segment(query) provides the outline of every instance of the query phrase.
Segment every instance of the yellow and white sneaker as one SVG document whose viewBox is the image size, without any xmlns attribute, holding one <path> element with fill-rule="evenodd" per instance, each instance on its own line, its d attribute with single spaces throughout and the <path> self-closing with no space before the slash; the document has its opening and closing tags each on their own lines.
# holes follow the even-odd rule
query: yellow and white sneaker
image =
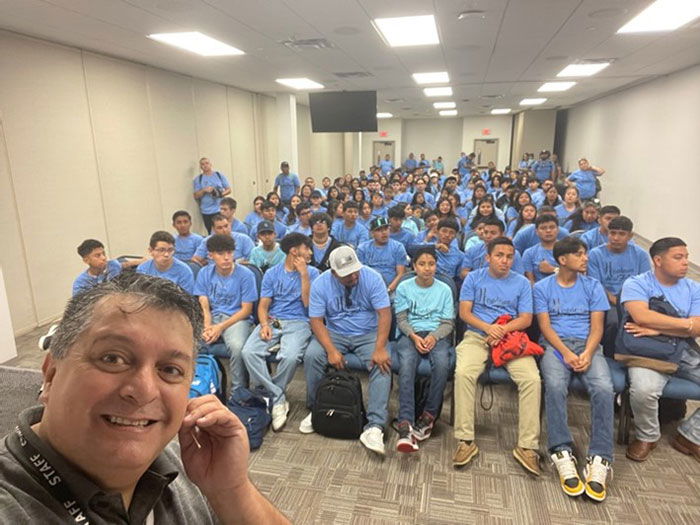
<svg viewBox="0 0 700 525">
<path fill-rule="evenodd" d="M 612 481 L 612 468 L 609 461 L 599 456 L 587 457 L 583 473 L 585 481 L 585 491 L 587 496 L 595 501 L 602 502 L 606 497 L 606 486 L 608 473 Z"/>
<path fill-rule="evenodd" d="M 551 459 L 558 472 L 562 489 L 566 495 L 573 497 L 581 495 L 585 490 L 584 485 L 578 473 L 575 457 L 571 455 L 571 451 L 563 450 L 551 454 Z"/>
</svg>

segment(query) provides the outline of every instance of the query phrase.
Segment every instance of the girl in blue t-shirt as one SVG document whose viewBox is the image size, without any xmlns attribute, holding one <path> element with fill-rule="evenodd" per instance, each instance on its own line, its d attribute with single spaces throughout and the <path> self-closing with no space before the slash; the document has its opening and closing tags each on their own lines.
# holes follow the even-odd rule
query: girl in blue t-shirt
<svg viewBox="0 0 700 525">
<path fill-rule="evenodd" d="M 532 203 L 528 203 L 522 207 L 517 219 L 509 223 L 507 228 L 506 237 L 513 238 L 521 228 L 529 224 L 534 224 L 537 214 L 537 207 Z"/>
<path fill-rule="evenodd" d="M 580 205 L 579 190 L 574 187 L 569 187 L 565 190 L 563 202 L 555 208 L 560 225 L 563 225 L 573 213 L 579 209 Z"/>
<path fill-rule="evenodd" d="M 266 199 L 271 202 L 275 205 L 276 213 L 276 219 L 283 222 L 287 213 L 287 209 L 284 206 L 279 196 L 276 192 L 272 191 L 267 193 Z"/>
<path fill-rule="evenodd" d="M 598 207 L 593 201 L 586 201 L 580 209 L 573 213 L 563 225 L 569 232 L 582 231 L 588 231 L 599 227 L 598 218 Z"/>
<path fill-rule="evenodd" d="M 527 191 L 521 190 L 514 194 L 511 204 L 508 208 L 505 213 L 505 218 L 507 223 L 517 220 L 517 219 L 522 208 L 527 204 L 531 204 L 532 200 L 531 196 Z"/>
<path fill-rule="evenodd" d="M 545 206 L 549 206 L 555 208 L 562 203 L 562 201 L 557 189 L 555 186 L 551 186 L 545 193 L 545 200 L 541 203 L 540 207 Z"/>
</svg>

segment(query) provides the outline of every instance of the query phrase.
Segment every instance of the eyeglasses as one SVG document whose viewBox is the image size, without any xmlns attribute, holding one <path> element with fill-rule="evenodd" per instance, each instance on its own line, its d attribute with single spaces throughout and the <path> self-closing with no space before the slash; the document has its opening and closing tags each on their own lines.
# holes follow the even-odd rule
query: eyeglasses
<svg viewBox="0 0 700 525">
<path fill-rule="evenodd" d="M 175 250 L 174 248 L 156 248 L 152 250 L 154 251 L 153 252 L 160 254 L 172 254 L 176 251 Z"/>
</svg>

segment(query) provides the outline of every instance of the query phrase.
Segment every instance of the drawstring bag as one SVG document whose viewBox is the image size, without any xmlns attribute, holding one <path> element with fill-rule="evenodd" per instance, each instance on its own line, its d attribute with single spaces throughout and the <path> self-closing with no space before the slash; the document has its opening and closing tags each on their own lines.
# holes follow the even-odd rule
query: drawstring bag
<svg viewBox="0 0 700 525">
<path fill-rule="evenodd" d="M 513 331 L 506 334 L 499 343 L 492 347 L 491 353 L 493 364 L 498 367 L 505 365 L 509 361 L 526 356 L 538 356 L 543 355 L 544 351 L 541 346 L 531 341 L 525 332 L 521 331 Z M 509 315 L 505 314 L 500 316 L 496 319 L 495 324 L 503 325 L 509 322 L 513 318 Z"/>
</svg>

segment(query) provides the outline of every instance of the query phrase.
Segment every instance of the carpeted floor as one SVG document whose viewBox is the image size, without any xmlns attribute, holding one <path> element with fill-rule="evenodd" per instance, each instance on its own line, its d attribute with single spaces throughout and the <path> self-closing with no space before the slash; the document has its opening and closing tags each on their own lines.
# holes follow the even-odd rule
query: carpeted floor
<svg viewBox="0 0 700 525">
<path fill-rule="evenodd" d="M 543 477 L 533 479 L 512 458 L 511 451 L 516 441 L 517 419 L 517 399 L 515 391 L 507 387 L 494 387 L 494 406 L 488 411 L 477 408 L 477 442 L 481 451 L 470 466 L 459 469 L 452 468 L 451 459 L 455 443 L 447 419 L 449 404 L 446 398 L 445 411 L 432 436 L 413 456 L 394 452 L 396 434 L 390 430 L 386 433 L 387 457 L 383 459 L 369 452 L 357 441 L 343 441 L 298 433 L 298 423 L 306 414 L 304 407 L 305 387 L 302 370 L 298 370 L 288 392 L 292 408 L 288 423 L 281 432 L 267 434 L 262 448 L 250 455 L 250 475 L 261 491 L 295 523 L 302 524 L 560 524 L 700 524 L 700 463 L 672 449 L 668 443 L 676 424 L 665 425 L 662 441 L 646 463 L 638 464 L 625 459 L 623 447 L 616 445 L 614 471 L 607 502 L 597 504 L 583 498 L 570 499 L 562 493 L 552 467 L 546 461 Z M 579 457 L 585 455 L 590 427 L 589 404 L 584 398 L 572 398 L 569 405 L 569 419 Z M 19 356 L 6 364 L 39 369 L 43 356 L 36 346 L 37 338 L 46 331 L 45 326 L 17 339 Z M 397 413 L 396 385 L 391 398 L 390 414 Z M 543 428 L 541 451 L 545 450 L 546 432 Z M 688 406 L 691 411 L 698 403 Z"/>
</svg>

